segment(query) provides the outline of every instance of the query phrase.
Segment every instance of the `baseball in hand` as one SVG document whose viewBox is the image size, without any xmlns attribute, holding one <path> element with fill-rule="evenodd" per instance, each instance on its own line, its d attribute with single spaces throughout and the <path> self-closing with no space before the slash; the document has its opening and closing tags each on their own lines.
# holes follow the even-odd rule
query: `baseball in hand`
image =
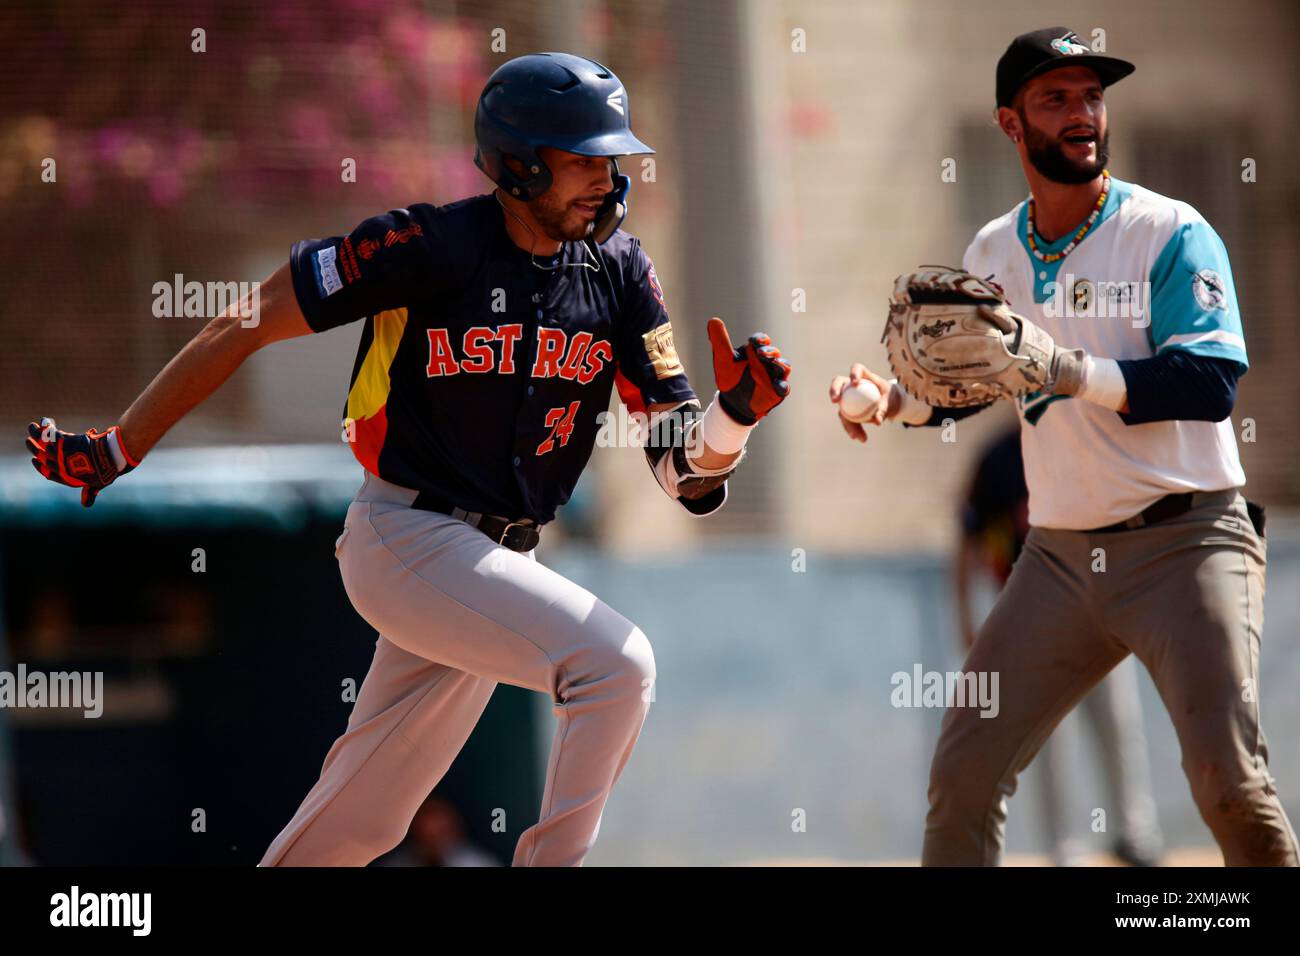
<svg viewBox="0 0 1300 956">
<path fill-rule="evenodd" d="M 869 380 L 863 380 L 854 385 L 846 385 L 840 397 L 840 415 L 850 422 L 861 423 L 868 421 L 874 412 L 881 397 L 879 389 Z"/>
</svg>

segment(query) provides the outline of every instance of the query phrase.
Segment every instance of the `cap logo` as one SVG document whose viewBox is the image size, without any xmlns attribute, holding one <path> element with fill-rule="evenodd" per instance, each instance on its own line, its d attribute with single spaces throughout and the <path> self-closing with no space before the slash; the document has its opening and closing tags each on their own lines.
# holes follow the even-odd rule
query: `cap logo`
<svg viewBox="0 0 1300 956">
<path fill-rule="evenodd" d="M 1073 33 L 1069 33 L 1063 37 L 1052 40 L 1050 46 L 1059 53 L 1063 55 L 1076 55 L 1085 54 L 1089 52 L 1087 47 L 1077 42 L 1077 35 Z"/>
<path fill-rule="evenodd" d="M 625 115 L 625 110 L 623 100 L 624 92 L 624 88 L 620 86 L 619 88 L 608 96 L 606 100 L 607 105 L 621 116 Z"/>
</svg>

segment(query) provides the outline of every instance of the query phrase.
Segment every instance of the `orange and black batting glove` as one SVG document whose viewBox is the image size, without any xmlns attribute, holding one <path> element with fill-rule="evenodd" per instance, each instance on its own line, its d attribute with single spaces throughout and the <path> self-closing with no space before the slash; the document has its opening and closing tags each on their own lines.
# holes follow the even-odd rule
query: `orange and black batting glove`
<svg viewBox="0 0 1300 956">
<path fill-rule="evenodd" d="M 52 481 L 81 489 L 82 506 L 91 507 L 97 495 L 118 477 L 134 469 L 140 463 L 131 458 L 120 438 L 120 428 L 115 425 L 103 432 L 92 429 L 82 435 L 58 430 L 52 418 L 29 423 L 25 444 L 32 455 L 32 464 L 43 476 Z"/>
<path fill-rule="evenodd" d="M 792 367 L 781 358 L 781 353 L 765 333 L 755 333 L 742 348 L 734 348 L 725 325 L 719 317 L 709 319 L 708 334 L 712 348 L 714 369 L 721 404 L 730 417 L 742 425 L 751 426 L 770 412 L 790 394 L 789 376 Z"/>
</svg>

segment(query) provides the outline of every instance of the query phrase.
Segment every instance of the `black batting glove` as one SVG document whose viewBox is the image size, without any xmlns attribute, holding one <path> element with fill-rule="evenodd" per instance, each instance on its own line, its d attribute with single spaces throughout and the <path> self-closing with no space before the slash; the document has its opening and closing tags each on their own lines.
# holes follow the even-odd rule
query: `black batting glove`
<svg viewBox="0 0 1300 956">
<path fill-rule="evenodd" d="M 83 434 L 60 431 L 52 418 L 42 418 L 39 423 L 34 421 L 29 424 L 25 444 L 32 457 L 32 465 L 47 479 L 65 485 L 81 488 L 81 503 L 86 507 L 92 506 L 98 494 L 118 477 L 134 469 L 139 463 L 131 459 L 121 438 L 119 426 L 115 425 L 105 431 L 90 430 Z M 125 463 L 119 467 L 109 440 L 115 441 Z"/>
</svg>

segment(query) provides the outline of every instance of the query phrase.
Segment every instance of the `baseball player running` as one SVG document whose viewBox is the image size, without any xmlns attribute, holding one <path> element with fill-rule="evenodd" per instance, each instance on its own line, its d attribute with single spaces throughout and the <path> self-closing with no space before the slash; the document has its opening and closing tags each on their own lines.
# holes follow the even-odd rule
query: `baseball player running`
<svg viewBox="0 0 1300 956">
<path fill-rule="evenodd" d="M 708 324 L 718 391 L 703 412 L 676 353 L 660 283 L 638 240 L 620 229 L 630 184 L 614 157 L 653 152 L 631 132 L 627 91 L 611 71 L 590 59 L 549 52 L 512 59 L 490 76 L 476 111 L 477 164 L 497 185 L 493 193 L 438 207 L 421 203 L 366 220 L 346 236 L 298 242 L 287 264 L 262 284 L 259 324 L 244 329 L 234 309 L 212 322 L 181 351 L 111 429 L 77 434 L 59 431 L 49 419 L 30 425 L 28 445 L 43 476 L 81 488 L 83 505 L 140 461 L 174 423 L 205 398 L 257 348 L 365 318 L 346 403 L 345 424 L 366 475 L 335 546 L 345 588 L 357 611 L 379 632 L 375 655 L 343 734 L 328 752 L 318 781 L 264 856 L 260 865 L 365 865 L 400 842 L 414 814 L 462 748 L 499 681 L 549 694 L 557 720 L 538 823 L 519 836 L 516 865 L 580 865 L 596 838 L 604 805 L 635 744 L 647 712 L 655 670 L 650 643 L 636 626 L 590 593 L 534 560 L 542 529 L 568 499 L 591 453 L 614 386 L 630 412 L 650 415 L 646 456 L 661 488 L 696 516 L 719 509 L 751 429 L 789 394 L 789 366 L 764 334 L 734 349 L 721 319 Z"/>
<path fill-rule="evenodd" d="M 1229 865 L 1298 865 L 1297 841 L 1270 776 L 1259 712 L 1259 659 L 1266 557 L 1262 512 L 1239 494 L 1245 481 L 1229 416 L 1248 361 L 1227 253 L 1215 230 L 1190 206 L 1109 176 L 1105 87 L 1134 71 L 1132 63 L 1094 54 L 1066 28 L 1054 27 L 1016 37 L 997 65 L 998 125 L 1015 144 L 1032 196 L 980 230 L 964 256 L 964 273 L 931 269 L 900 279 L 886 332 L 898 377 L 911 384 L 929 379 L 963 406 L 974 392 L 968 383 L 990 365 L 956 357 L 978 344 L 972 329 L 997 327 L 1007 362 L 996 388 L 1017 397 L 1032 526 L 1022 553 L 966 660 L 965 671 L 1000 673 L 1000 712 L 993 720 L 966 706 L 948 708 L 933 760 L 922 862 L 927 865 L 996 865 L 1001 857 L 1007 804 L 1020 774 L 1064 715 L 1127 654 L 1135 653 L 1152 676 L 1176 730 L 1192 795 Z M 847 385 L 866 379 L 880 389 L 869 423 L 934 424 L 984 407 L 935 408 L 857 364 L 830 384 L 836 403 Z M 921 295 L 941 321 L 908 325 Z M 865 429 L 839 416 L 849 436 L 865 442 Z M 1033 391 L 1013 389 L 1017 380 L 1042 380 Z M 907 339 L 891 338 L 891 328 L 907 328 Z"/>
</svg>

